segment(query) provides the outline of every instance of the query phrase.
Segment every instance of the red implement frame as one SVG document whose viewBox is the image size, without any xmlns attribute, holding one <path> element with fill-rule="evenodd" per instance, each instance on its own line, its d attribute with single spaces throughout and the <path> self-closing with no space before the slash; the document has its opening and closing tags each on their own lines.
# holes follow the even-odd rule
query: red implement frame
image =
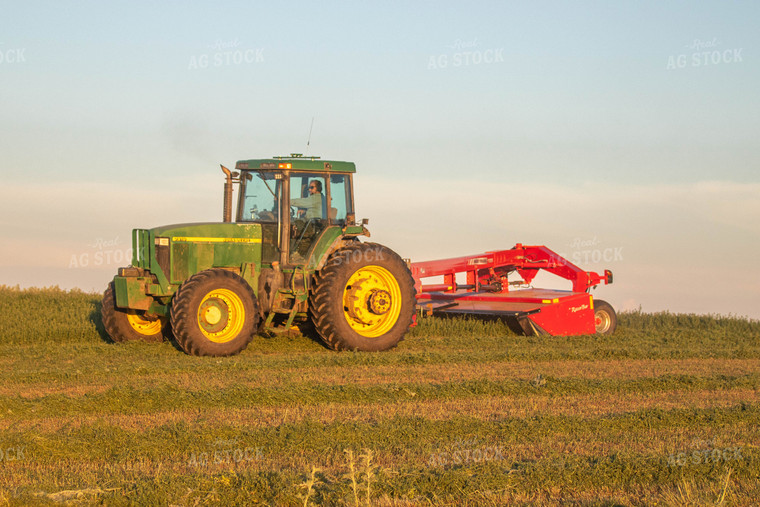
<svg viewBox="0 0 760 507">
<path fill-rule="evenodd" d="M 595 321 L 592 296 L 587 291 L 601 283 L 607 284 L 612 283 L 612 273 L 608 269 L 602 275 L 582 269 L 544 246 L 526 246 L 518 244 L 511 249 L 455 258 L 411 263 L 410 267 L 417 291 L 417 308 L 427 313 L 463 313 L 500 316 L 505 317 L 512 328 L 530 335 L 544 333 L 563 336 L 595 333 Z M 530 284 L 541 269 L 572 282 L 572 291 L 526 288 L 517 288 L 510 291 L 510 286 L 525 286 Z M 422 285 L 422 279 L 443 275 L 443 284 Z M 456 277 L 457 273 L 466 273 L 466 285 L 457 285 Z M 507 276 L 515 272 L 521 276 L 522 280 L 510 281 Z"/>
</svg>

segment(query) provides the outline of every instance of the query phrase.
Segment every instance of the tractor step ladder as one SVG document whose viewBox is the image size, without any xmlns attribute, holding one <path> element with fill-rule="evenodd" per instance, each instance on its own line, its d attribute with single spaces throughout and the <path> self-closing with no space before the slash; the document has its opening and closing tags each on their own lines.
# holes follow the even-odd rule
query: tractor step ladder
<svg viewBox="0 0 760 507">
<path fill-rule="evenodd" d="M 290 288 L 282 288 L 277 291 L 270 311 L 264 325 L 264 330 L 277 334 L 281 334 L 290 332 L 300 303 L 308 300 L 308 290 L 306 278 L 306 271 L 304 266 L 296 266 L 294 269 Z M 276 326 L 273 324 L 275 316 L 279 314 L 288 316 L 287 320 L 284 325 Z M 300 280 L 303 285 L 297 284 L 298 272 L 301 271 L 301 275 Z"/>
</svg>

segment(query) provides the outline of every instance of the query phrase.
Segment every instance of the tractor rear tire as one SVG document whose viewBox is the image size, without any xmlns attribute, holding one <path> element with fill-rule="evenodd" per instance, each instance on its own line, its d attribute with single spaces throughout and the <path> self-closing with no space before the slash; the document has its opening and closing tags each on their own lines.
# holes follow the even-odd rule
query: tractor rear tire
<svg viewBox="0 0 760 507">
<path fill-rule="evenodd" d="M 315 276 L 310 297 L 310 310 L 312 323 L 326 345 L 333 350 L 382 351 L 395 347 L 403 338 L 412 323 L 415 311 L 415 295 L 414 282 L 406 263 L 393 251 L 381 244 L 358 243 L 333 252 L 322 269 Z"/>
<path fill-rule="evenodd" d="M 601 335 L 611 334 L 615 331 L 617 324 L 617 316 L 612 306 L 603 300 L 593 300 L 594 310 L 594 314 L 596 334 L 603 334 Z"/>
<path fill-rule="evenodd" d="M 101 317 L 105 330 L 113 342 L 118 343 L 132 341 L 163 342 L 166 324 L 166 319 L 158 318 L 147 318 L 142 311 L 118 308 L 115 303 L 114 284 L 110 282 L 104 294 L 101 309 Z"/>
<path fill-rule="evenodd" d="M 229 356 L 237 354 L 246 348 L 256 333 L 259 320 L 259 310 L 255 294 L 248 283 L 237 274 L 221 269 L 208 269 L 191 276 L 179 288 L 172 302 L 170 314 L 172 328 L 176 342 L 187 354 L 199 356 Z"/>
</svg>

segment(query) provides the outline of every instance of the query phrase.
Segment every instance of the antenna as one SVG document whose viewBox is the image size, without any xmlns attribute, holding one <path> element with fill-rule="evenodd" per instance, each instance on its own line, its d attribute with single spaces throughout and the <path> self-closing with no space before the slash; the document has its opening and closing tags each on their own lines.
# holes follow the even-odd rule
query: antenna
<svg viewBox="0 0 760 507">
<path fill-rule="evenodd" d="M 306 152 L 306 154 L 308 154 L 310 145 L 310 141 L 312 133 L 314 121 L 314 117 L 312 117 L 312 119 L 309 134 L 307 141 Z"/>
</svg>

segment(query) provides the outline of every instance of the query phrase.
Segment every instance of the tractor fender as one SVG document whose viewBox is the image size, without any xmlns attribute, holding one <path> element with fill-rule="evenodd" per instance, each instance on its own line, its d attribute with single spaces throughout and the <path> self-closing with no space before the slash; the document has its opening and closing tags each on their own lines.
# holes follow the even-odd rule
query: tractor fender
<svg viewBox="0 0 760 507">
<path fill-rule="evenodd" d="M 360 241 L 354 237 L 339 236 L 335 239 L 325 251 L 315 268 L 318 271 L 322 269 L 334 251 L 345 247 L 351 245 L 359 243 Z"/>
</svg>

